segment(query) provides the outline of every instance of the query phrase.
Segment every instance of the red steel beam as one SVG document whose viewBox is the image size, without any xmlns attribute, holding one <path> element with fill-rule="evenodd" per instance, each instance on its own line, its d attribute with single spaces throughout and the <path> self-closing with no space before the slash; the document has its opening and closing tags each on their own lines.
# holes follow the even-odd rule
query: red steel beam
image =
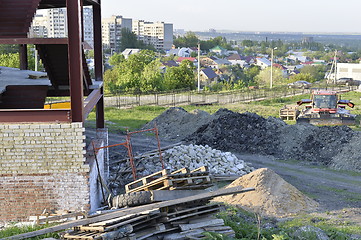
<svg viewBox="0 0 361 240">
<path fill-rule="evenodd" d="M 20 44 L 19 47 L 19 52 L 20 66 L 20 70 L 28 70 L 28 66 L 27 53 L 27 45 L 25 44 Z"/>
<path fill-rule="evenodd" d="M 83 74 L 82 55 L 81 26 L 80 19 L 81 21 L 80 10 L 80 0 L 66 0 L 67 9 L 68 25 L 68 58 L 69 72 L 71 105 L 73 121 L 76 122 L 83 122 L 84 111 L 83 100 Z"/>
<path fill-rule="evenodd" d="M 95 64 L 94 68 L 95 78 L 98 81 L 103 81 L 103 64 L 102 41 L 101 18 L 101 4 L 100 0 L 98 0 L 99 5 L 93 5 L 93 20 L 94 42 L 94 54 Z M 104 104 L 104 97 L 102 96 L 99 100 L 97 104 L 96 111 L 96 127 L 99 128 L 103 128 L 105 127 Z M 103 86 L 101 89 L 102 93 L 103 91 Z"/>
<path fill-rule="evenodd" d="M 0 39 L 0 44 L 68 44 L 68 39 L 66 38 L 10 38 L 6 39 Z"/>
<path fill-rule="evenodd" d="M 72 119 L 70 110 L 64 109 L 10 109 L 8 110 L 0 110 L 0 122 L 71 122 Z"/>
<path fill-rule="evenodd" d="M 103 95 L 101 91 L 101 89 L 96 89 L 92 91 L 87 98 L 86 97 L 85 104 L 86 104 L 84 108 L 84 120 L 86 119 L 89 114 L 95 106 L 98 103 L 99 99 L 103 97 Z"/>
</svg>

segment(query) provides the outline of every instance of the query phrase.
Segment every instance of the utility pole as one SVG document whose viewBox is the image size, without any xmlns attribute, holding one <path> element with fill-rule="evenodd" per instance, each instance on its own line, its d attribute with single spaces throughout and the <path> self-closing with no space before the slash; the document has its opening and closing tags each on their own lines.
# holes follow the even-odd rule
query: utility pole
<svg viewBox="0 0 361 240">
<path fill-rule="evenodd" d="M 198 43 L 198 86 L 197 88 L 199 93 L 200 91 L 200 43 Z"/>
<path fill-rule="evenodd" d="M 274 48 L 272 48 L 271 51 L 271 69 L 270 84 L 270 89 L 272 89 L 273 85 L 273 64 L 274 50 L 278 48 L 276 47 Z"/>
</svg>

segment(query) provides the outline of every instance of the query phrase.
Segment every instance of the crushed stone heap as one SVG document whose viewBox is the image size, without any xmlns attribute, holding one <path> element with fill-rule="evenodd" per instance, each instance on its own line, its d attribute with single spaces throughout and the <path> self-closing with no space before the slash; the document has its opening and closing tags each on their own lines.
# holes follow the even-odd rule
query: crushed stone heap
<svg viewBox="0 0 361 240">
<path fill-rule="evenodd" d="M 235 155 L 229 152 L 224 152 L 214 149 L 208 146 L 195 145 L 191 144 L 189 145 L 182 145 L 174 147 L 163 152 L 162 157 L 166 168 L 172 171 L 185 167 L 191 169 L 195 169 L 204 166 L 208 167 L 211 174 L 218 174 L 237 175 L 242 176 L 254 170 L 254 168 L 250 166 L 242 160 L 238 159 Z M 145 170 L 140 175 L 147 175 L 161 170 L 161 165 L 158 155 L 153 157 L 140 160 L 144 165 Z"/>
<path fill-rule="evenodd" d="M 227 186 L 227 188 L 238 186 L 246 188 L 252 187 L 256 190 L 250 192 L 214 198 L 214 201 L 219 202 L 223 202 L 232 205 L 236 205 L 251 209 L 253 211 L 263 215 L 278 217 L 287 217 L 287 216 L 316 210 L 318 206 L 318 203 L 303 194 L 293 186 L 285 181 L 280 176 L 270 169 L 262 168 L 254 171 L 237 179 Z"/>
</svg>

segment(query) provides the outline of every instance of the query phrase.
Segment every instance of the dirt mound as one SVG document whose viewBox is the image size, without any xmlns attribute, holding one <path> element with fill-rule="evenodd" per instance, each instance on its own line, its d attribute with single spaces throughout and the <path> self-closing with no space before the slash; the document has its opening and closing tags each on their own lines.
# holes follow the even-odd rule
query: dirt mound
<svg viewBox="0 0 361 240">
<path fill-rule="evenodd" d="M 331 165 L 336 168 L 343 169 L 361 171 L 361 163 L 358 153 L 361 149 L 361 133 L 354 131 L 346 126 L 327 126 L 319 127 L 308 124 L 304 124 L 288 125 L 278 118 L 270 117 L 266 119 L 254 113 L 239 113 L 224 109 L 220 109 L 212 115 L 200 110 L 196 110 L 190 113 L 181 108 L 170 108 L 145 126 L 145 128 L 153 128 L 156 121 L 161 137 L 177 141 L 185 140 L 183 141 L 199 145 L 207 145 L 213 148 L 225 151 L 256 154 L 271 155 L 281 159 L 292 159 L 326 165 Z"/>
<path fill-rule="evenodd" d="M 182 108 L 178 107 L 172 107 L 167 110 L 157 117 L 143 127 L 145 129 L 154 128 L 154 123 L 156 123 L 159 131 L 160 136 L 164 138 L 176 141 L 180 141 L 192 134 L 201 126 L 216 118 L 216 115 L 211 115 L 204 111 L 198 109 L 191 112 L 188 112 Z"/>
<path fill-rule="evenodd" d="M 270 117 L 266 119 L 254 113 L 237 113 L 227 110 L 222 110 L 215 119 L 199 128 L 195 133 L 188 137 L 188 141 L 197 144 L 210 146 L 221 150 L 272 155 L 279 158 L 288 159 L 293 159 L 318 163 L 329 165 L 334 157 L 339 153 L 342 148 L 347 147 L 357 133 L 346 126 L 327 126 L 319 127 L 308 124 L 304 124 L 288 125 L 279 119 Z"/>
<path fill-rule="evenodd" d="M 216 114 L 218 117 L 213 120 L 209 123 L 202 126 L 192 135 L 188 139 L 188 140 L 197 144 L 205 145 L 209 145 L 215 148 L 223 150 L 229 150 L 242 152 L 255 153 L 269 154 L 273 155 L 277 153 L 277 147 L 279 144 L 280 129 L 286 125 L 283 121 L 273 118 L 266 119 L 256 114 L 247 112 L 245 113 L 237 113 L 224 109 L 220 109 Z"/>
<path fill-rule="evenodd" d="M 230 187 L 241 186 L 245 188 L 254 187 L 256 191 L 253 191 L 241 194 L 237 194 L 215 198 L 214 201 L 227 203 L 233 205 L 239 205 L 250 209 L 263 215 L 279 217 L 284 217 L 295 214 L 317 210 L 318 203 L 303 194 L 293 186 L 288 183 L 284 180 L 281 177 L 271 170 L 266 168 L 262 168 L 241 177 L 231 183 L 227 188 Z"/>
<path fill-rule="evenodd" d="M 354 134 L 350 141 L 346 142 L 343 147 L 336 156 L 333 157 L 331 161 L 331 167 L 338 169 L 346 170 L 355 171 L 361 172 L 361 154 L 360 156 L 361 148 L 361 134 Z"/>
</svg>

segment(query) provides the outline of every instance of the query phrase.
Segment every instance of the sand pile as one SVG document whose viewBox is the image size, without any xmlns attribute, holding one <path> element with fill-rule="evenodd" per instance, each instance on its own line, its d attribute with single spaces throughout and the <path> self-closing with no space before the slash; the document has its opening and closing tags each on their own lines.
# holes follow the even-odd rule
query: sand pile
<svg viewBox="0 0 361 240">
<path fill-rule="evenodd" d="M 228 187 L 243 186 L 244 188 L 253 187 L 257 190 L 241 194 L 236 194 L 215 198 L 214 201 L 227 203 L 233 205 L 238 205 L 249 209 L 262 215 L 281 217 L 285 217 L 294 214 L 305 212 L 313 211 L 317 209 L 318 203 L 303 194 L 293 186 L 285 181 L 277 174 L 271 170 L 266 168 L 261 168 L 239 178 L 231 183 Z"/>
</svg>

